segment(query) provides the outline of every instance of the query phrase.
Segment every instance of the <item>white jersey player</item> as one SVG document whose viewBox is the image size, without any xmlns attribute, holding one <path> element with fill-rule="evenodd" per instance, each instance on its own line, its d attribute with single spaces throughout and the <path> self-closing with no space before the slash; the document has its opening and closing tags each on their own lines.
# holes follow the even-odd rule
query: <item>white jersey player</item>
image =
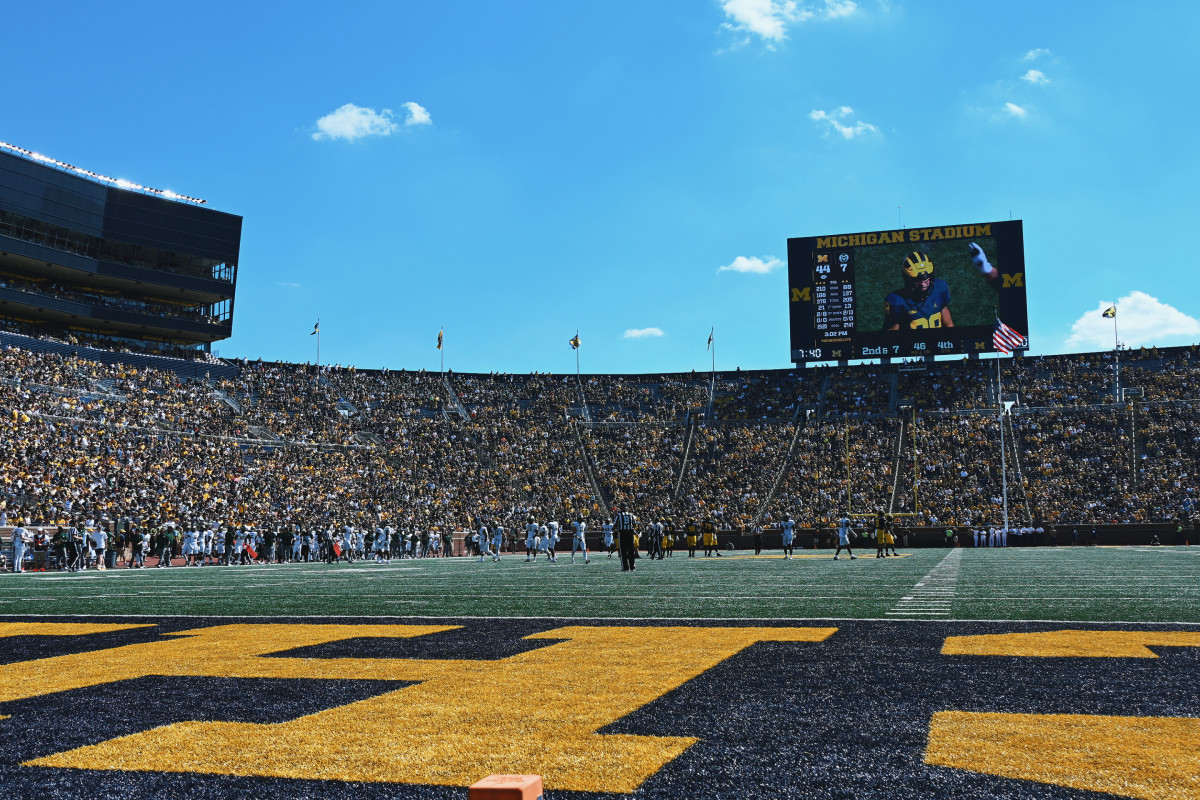
<svg viewBox="0 0 1200 800">
<path fill-rule="evenodd" d="M 547 556 L 552 563 L 556 563 L 556 555 L 555 551 L 559 537 L 559 525 L 557 521 L 550 521 L 547 526 L 546 543 L 545 541 Z"/>
<path fill-rule="evenodd" d="M 492 551 L 493 559 L 496 563 L 500 561 L 504 536 L 504 530 L 503 526 L 497 525 L 492 532 Z"/>
<path fill-rule="evenodd" d="M 851 538 L 857 536 L 852 527 L 849 517 L 843 517 L 838 520 L 837 534 L 838 538 L 838 544 L 835 553 L 834 560 L 838 560 L 841 549 L 845 548 L 852 559 L 857 559 L 857 556 L 853 555 L 850 545 Z"/>
<path fill-rule="evenodd" d="M 585 564 L 590 563 L 586 542 L 586 531 L 587 525 L 585 521 L 581 519 L 573 523 L 574 531 L 571 560 L 573 564 L 575 560 L 575 552 L 580 549 L 583 554 Z"/>
<path fill-rule="evenodd" d="M 188 522 L 182 537 L 182 551 L 185 566 L 196 566 L 197 540 L 197 532 L 194 523 Z"/>
<path fill-rule="evenodd" d="M 611 558 L 614 551 L 614 536 L 613 525 L 610 521 L 606 520 L 602 527 L 603 543 L 608 552 L 608 557 Z"/>
<path fill-rule="evenodd" d="M 532 561 L 536 561 L 536 557 L 539 546 L 539 529 L 537 524 L 530 518 L 525 527 L 526 538 L 525 543 L 527 553 L 526 562 Z"/>
<path fill-rule="evenodd" d="M 794 536 L 795 522 L 790 516 L 781 523 L 781 532 L 782 546 L 785 560 L 793 558 Z"/>
</svg>

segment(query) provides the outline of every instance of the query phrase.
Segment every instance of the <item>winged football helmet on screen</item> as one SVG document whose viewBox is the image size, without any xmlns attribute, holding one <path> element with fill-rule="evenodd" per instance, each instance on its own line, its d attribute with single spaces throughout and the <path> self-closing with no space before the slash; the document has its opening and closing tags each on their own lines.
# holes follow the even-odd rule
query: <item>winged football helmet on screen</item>
<svg viewBox="0 0 1200 800">
<path fill-rule="evenodd" d="M 902 269 L 906 288 L 912 294 L 923 295 L 928 293 L 933 283 L 934 264 L 927 254 L 917 252 L 913 252 L 906 257 Z"/>
</svg>

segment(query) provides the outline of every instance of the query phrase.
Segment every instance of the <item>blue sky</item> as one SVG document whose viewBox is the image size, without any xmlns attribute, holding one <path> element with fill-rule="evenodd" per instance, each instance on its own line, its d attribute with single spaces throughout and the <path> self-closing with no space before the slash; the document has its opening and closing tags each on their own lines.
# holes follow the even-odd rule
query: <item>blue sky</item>
<svg viewBox="0 0 1200 800">
<path fill-rule="evenodd" d="M 584 372 L 707 370 L 707 333 L 715 325 L 718 369 L 788 366 L 787 237 L 931 225 L 1024 219 L 1033 354 L 1111 347 L 1112 329 L 1099 310 L 1119 301 L 1121 338 L 1132 345 L 1200 342 L 1200 281 L 1191 255 L 1200 169 L 1195 96 L 1200 62 L 1194 51 L 1200 4 L 1169 1 L 1140 9 L 1124 3 L 687 0 L 608 2 L 282 4 L 278 3 L 45 3 L 7 8 L 0 139 L 106 174 L 191 195 L 245 218 L 233 339 L 217 344 L 220 355 L 303 361 L 315 359 L 314 321 L 321 318 L 323 363 L 437 369 L 436 332 L 445 326 L 447 366 L 459 371 L 572 372 L 576 360 L 566 341 L 579 329 Z"/>
</svg>

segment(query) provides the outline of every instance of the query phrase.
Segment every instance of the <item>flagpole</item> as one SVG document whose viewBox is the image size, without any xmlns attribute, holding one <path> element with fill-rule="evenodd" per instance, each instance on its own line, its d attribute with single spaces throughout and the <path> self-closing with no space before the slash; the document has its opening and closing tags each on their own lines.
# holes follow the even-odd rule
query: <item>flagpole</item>
<svg viewBox="0 0 1200 800">
<path fill-rule="evenodd" d="M 581 388 L 580 363 L 580 354 L 579 352 L 580 348 L 577 344 L 574 348 L 576 353 L 577 371 L 577 383 Z M 578 341 L 579 331 L 577 328 L 576 337 L 576 341 Z"/>
<path fill-rule="evenodd" d="M 321 335 L 319 325 L 319 317 L 316 326 L 317 341 L 316 362 L 316 370 L 317 376 L 319 379 L 320 365 L 320 343 Z"/>
<path fill-rule="evenodd" d="M 444 325 L 440 327 L 439 340 L 440 366 L 440 372 L 444 380 L 444 356 L 445 352 L 444 339 Z"/>
<path fill-rule="evenodd" d="M 711 352 L 712 358 L 710 390 L 705 420 L 706 420 L 706 426 L 711 425 L 711 416 L 715 386 L 715 352 L 716 348 L 715 341 L 715 326 L 710 332 Z"/>
<path fill-rule="evenodd" d="M 1006 451 L 1003 425 L 1004 421 L 1004 406 L 1000 365 L 1001 358 L 999 355 L 996 360 L 997 364 L 997 392 L 999 408 L 1000 437 L 1002 461 L 1002 493 L 1003 515 L 1003 530 L 1007 531 L 1009 527 L 1009 520 L 1007 494 Z"/>
<path fill-rule="evenodd" d="M 1116 307 L 1113 305 L 1114 311 L 1112 318 L 1114 327 L 1114 380 L 1113 385 L 1114 399 L 1114 403 L 1118 403 L 1120 399 L 1119 364 L 1119 350 L 1120 346 L 1118 333 Z"/>
</svg>

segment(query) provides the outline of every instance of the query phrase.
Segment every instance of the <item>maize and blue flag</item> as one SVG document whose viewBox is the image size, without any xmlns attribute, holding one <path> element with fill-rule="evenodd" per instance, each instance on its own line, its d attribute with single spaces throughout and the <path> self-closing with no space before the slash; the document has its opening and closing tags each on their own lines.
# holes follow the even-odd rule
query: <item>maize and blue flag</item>
<svg viewBox="0 0 1200 800">
<path fill-rule="evenodd" d="M 317 335 L 319 332 L 319 320 L 314 326 L 314 328 L 310 335 Z"/>
<path fill-rule="evenodd" d="M 579 348 L 581 343 L 578 332 L 573 338 L 569 340 L 569 344 L 573 350 Z"/>
<path fill-rule="evenodd" d="M 1115 318 L 1117 311 L 1116 306 L 1111 306 L 1103 312 L 1102 316 L 1106 318 Z"/>
</svg>

